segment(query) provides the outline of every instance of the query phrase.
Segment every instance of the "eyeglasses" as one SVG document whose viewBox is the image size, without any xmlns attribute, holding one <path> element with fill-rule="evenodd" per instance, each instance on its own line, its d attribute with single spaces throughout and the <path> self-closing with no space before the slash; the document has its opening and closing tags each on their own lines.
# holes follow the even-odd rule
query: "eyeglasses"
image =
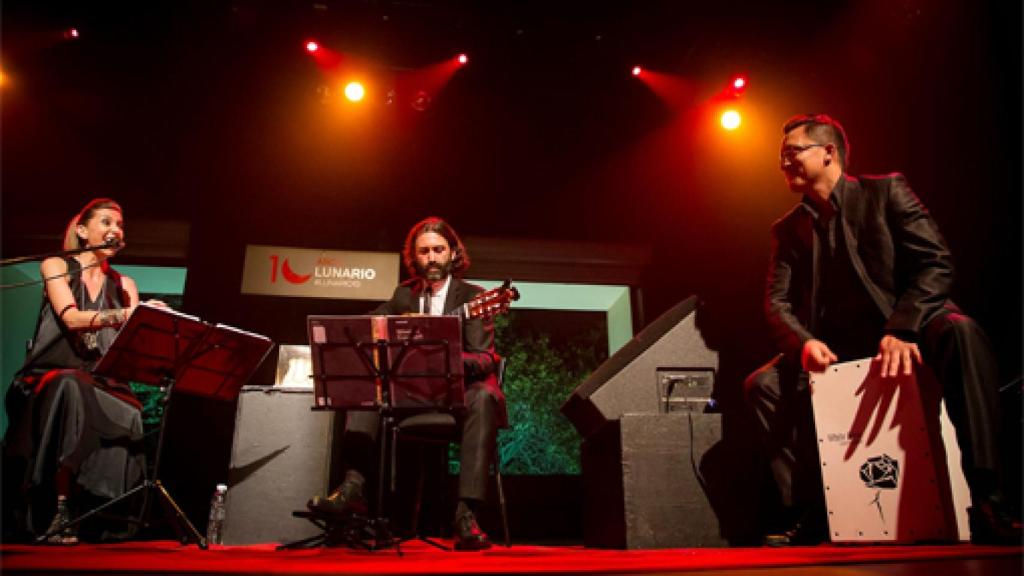
<svg viewBox="0 0 1024 576">
<path fill-rule="evenodd" d="M 780 161 L 784 161 L 787 160 L 792 161 L 800 154 L 809 149 L 817 147 L 825 147 L 827 144 L 817 143 L 800 146 L 792 145 L 783 147 L 780 153 Z"/>
</svg>

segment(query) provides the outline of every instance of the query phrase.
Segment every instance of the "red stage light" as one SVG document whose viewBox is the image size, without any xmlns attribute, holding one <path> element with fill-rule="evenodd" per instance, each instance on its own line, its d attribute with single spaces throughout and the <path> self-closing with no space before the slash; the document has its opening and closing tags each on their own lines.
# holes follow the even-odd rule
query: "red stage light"
<svg viewBox="0 0 1024 576">
<path fill-rule="evenodd" d="M 469 59 L 467 54 L 463 53 L 461 53 L 456 57 L 457 62 L 461 65 L 463 65 L 467 64 Z"/>
<path fill-rule="evenodd" d="M 306 51 L 312 54 L 319 50 L 319 46 L 317 42 L 312 40 L 306 42 L 305 47 Z"/>
<path fill-rule="evenodd" d="M 63 36 L 68 39 L 75 39 L 79 38 L 80 34 L 79 30 L 73 27 L 66 30 Z"/>
<path fill-rule="evenodd" d="M 730 90 L 733 96 L 739 96 L 745 91 L 748 82 L 746 77 L 742 75 L 738 75 L 733 77 L 732 81 L 731 81 L 729 90 Z"/>
<path fill-rule="evenodd" d="M 642 72 L 642 68 L 639 66 L 634 66 L 631 71 L 632 76 L 636 77 L 640 76 Z"/>
</svg>

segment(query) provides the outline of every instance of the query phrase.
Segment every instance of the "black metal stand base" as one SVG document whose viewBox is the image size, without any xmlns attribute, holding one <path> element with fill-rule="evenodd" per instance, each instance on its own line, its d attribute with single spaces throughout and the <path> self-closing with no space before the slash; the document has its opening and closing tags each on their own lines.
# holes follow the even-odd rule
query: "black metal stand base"
<svg viewBox="0 0 1024 576">
<path fill-rule="evenodd" d="M 402 543 L 413 540 L 417 540 L 444 551 L 452 551 L 452 548 L 445 545 L 431 538 L 420 535 L 411 536 L 402 538 L 400 540 Z"/>
<path fill-rule="evenodd" d="M 68 527 L 76 526 L 87 519 L 104 511 L 131 497 L 140 492 L 144 492 L 144 503 L 142 512 L 138 519 L 128 519 L 129 522 L 144 527 L 148 526 L 146 519 L 149 508 L 149 496 L 151 492 L 155 492 L 165 506 L 165 512 L 169 509 L 173 515 L 168 514 L 168 518 L 183 544 L 194 542 L 202 549 L 207 549 L 207 542 L 185 515 L 177 503 L 158 479 L 156 480 L 146 480 L 131 490 L 77 517 L 55 527 L 35 539 L 37 543 L 45 542 L 52 536 L 61 532 Z"/>
<path fill-rule="evenodd" d="M 294 517 L 305 518 L 318 527 L 322 533 L 307 538 L 279 545 L 277 550 L 346 546 L 350 548 L 371 551 L 394 548 L 399 556 L 403 555 L 400 547 L 401 541 L 392 536 L 386 518 L 370 518 L 358 515 L 353 515 L 343 518 L 328 517 L 303 510 L 292 512 Z"/>
</svg>

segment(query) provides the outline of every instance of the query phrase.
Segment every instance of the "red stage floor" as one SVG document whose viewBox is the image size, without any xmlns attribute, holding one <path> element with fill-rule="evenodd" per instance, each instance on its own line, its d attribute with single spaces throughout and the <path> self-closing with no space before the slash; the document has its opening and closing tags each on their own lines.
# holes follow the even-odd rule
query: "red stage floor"
<svg viewBox="0 0 1024 576">
<path fill-rule="evenodd" d="M 148 573 L 235 574 L 517 574 L 560 573 L 591 574 L 665 574 L 688 573 L 780 575 L 785 574 L 876 574 L 938 576 L 948 574 L 995 574 L 1002 576 L 1023 573 L 1022 547 L 934 546 L 824 546 L 782 549 L 758 548 L 639 550 L 622 551 L 587 549 L 576 546 L 528 546 L 498 547 L 482 553 L 458 553 L 441 551 L 419 542 L 403 544 L 401 557 L 393 550 L 370 552 L 338 547 L 277 552 L 272 545 L 214 547 L 209 551 L 165 541 L 65 547 L 0 545 L 0 573 L 95 573 L 144 574 Z"/>
</svg>

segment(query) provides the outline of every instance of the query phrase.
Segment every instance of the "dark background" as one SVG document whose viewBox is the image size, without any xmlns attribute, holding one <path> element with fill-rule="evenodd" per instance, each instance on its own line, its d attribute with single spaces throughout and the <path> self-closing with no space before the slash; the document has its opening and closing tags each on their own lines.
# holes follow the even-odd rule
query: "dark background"
<svg viewBox="0 0 1024 576">
<path fill-rule="evenodd" d="M 56 238 L 69 217 L 92 196 L 113 196 L 124 205 L 130 245 L 135 221 L 184 220 L 191 230 L 187 258 L 166 262 L 190 268 L 183 308 L 204 318 L 276 335 L 282 318 L 315 312 L 363 312 L 364 305 L 239 297 L 241 265 L 245 244 L 395 251 L 411 223 L 430 213 L 447 218 L 462 235 L 643 244 L 653 251 L 641 288 L 647 321 L 692 293 L 706 300 L 713 344 L 722 354 L 721 386 L 735 392 L 747 373 L 771 356 L 760 312 L 770 224 L 796 201 L 776 169 L 781 124 L 794 113 L 827 112 L 843 122 L 852 141 L 852 174 L 902 171 L 934 215 L 951 246 L 958 266 L 954 298 L 991 333 L 1005 383 L 1021 372 L 1021 5 L 1015 2 L 893 1 L 830 2 L 459 2 L 455 1 L 187 2 L 56 2 L 4 1 L 2 17 L 2 254 L 6 257 L 28 252 L 25 228 Z M 421 113 L 383 105 L 373 93 L 359 108 L 323 101 L 321 87 L 339 85 L 341 72 L 324 73 L 302 48 L 308 38 L 388 73 L 421 68 L 466 51 L 471 59 Z M 738 102 L 745 124 L 734 133 L 718 128 L 715 98 L 737 72 L 747 74 L 750 86 Z M 673 77 L 679 89 L 668 99 L 628 73 L 634 63 Z M 77 41 L 62 37 L 70 25 L 81 30 Z"/>
</svg>

